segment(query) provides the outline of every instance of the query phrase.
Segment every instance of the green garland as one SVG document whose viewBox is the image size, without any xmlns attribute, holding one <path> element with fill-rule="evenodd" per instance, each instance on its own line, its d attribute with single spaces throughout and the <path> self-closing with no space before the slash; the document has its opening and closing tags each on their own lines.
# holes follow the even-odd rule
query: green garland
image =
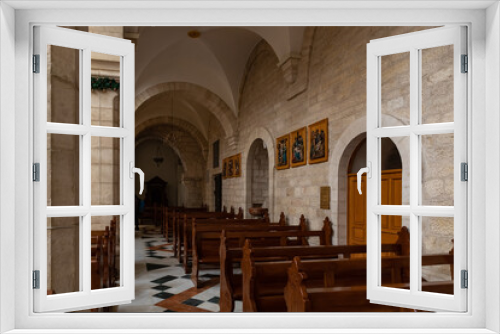
<svg viewBox="0 0 500 334">
<path fill-rule="evenodd" d="M 113 89 L 114 91 L 119 90 L 120 85 L 121 84 L 114 79 L 111 79 L 107 77 L 92 77 L 91 80 L 91 89 L 94 90 L 100 90 Z"/>
</svg>

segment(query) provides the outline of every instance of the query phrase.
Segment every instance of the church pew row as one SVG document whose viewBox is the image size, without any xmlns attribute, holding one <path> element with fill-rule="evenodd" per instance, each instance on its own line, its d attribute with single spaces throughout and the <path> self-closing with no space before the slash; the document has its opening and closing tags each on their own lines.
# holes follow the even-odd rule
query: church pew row
<svg viewBox="0 0 500 334">
<path fill-rule="evenodd" d="M 191 242 L 185 241 L 185 252 L 183 257 L 185 272 L 189 273 L 188 261 L 191 256 L 192 260 L 192 268 L 191 277 L 195 286 L 198 287 L 198 274 L 201 265 L 208 265 L 219 268 L 220 264 L 221 233 L 224 231 L 227 233 L 235 233 L 232 237 L 236 244 L 242 246 L 245 239 L 250 238 L 262 245 L 299 244 L 306 243 L 306 236 L 320 236 L 321 231 L 317 231 L 313 233 L 296 234 L 307 229 L 303 216 L 301 224 L 293 226 L 285 226 L 278 223 L 270 223 L 264 220 L 249 219 L 243 220 L 223 220 L 219 221 L 211 220 L 197 220 L 193 219 L 190 233 L 185 233 L 185 235 L 191 234 Z M 296 240 L 288 240 L 291 237 Z"/>
<path fill-rule="evenodd" d="M 278 226 L 277 224 L 273 224 L 261 219 L 202 219 L 192 218 L 191 222 L 184 224 L 182 248 L 183 252 L 181 259 L 184 266 L 184 270 L 189 273 L 188 261 L 193 258 L 194 240 L 211 232 L 215 233 L 217 237 L 212 237 L 212 239 L 217 239 L 220 243 L 220 234 L 223 229 L 250 230 L 255 229 L 261 229 L 272 226 Z M 201 249 L 200 243 L 198 241 L 198 248 Z M 219 248 L 217 244 L 216 252 L 218 253 Z"/>
<path fill-rule="evenodd" d="M 184 221 L 191 221 L 192 218 L 207 219 L 234 219 L 235 217 L 234 213 L 220 212 L 189 212 L 187 213 L 177 212 L 174 217 L 173 231 L 174 237 L 173 244 L 174 250 L 174 254 L 178 259 L 181 263 L 182 249 L 183 245 L 182 244 L 184 236 L 183 234 L 184 226 Z"/>
<path fill-rule="evenodd" d="M 190 229 L 187 229 L 186 235 L 191 235 L 191 243 L 187 238 L 184 244 L 184 248 L 183 262 L 186 273 L 191 272 L 187 262 L 192 258 L 192 273 L 191 277 L 194 284 L 198 286 L 198 275 L 200 264 L 209 264 L 218 267 L 220 263 L 219 251 L 220 247 L 220 237 L 223 230 L 236 231 L 247 233 L 259 231 L 263 232 L 274 231 L 297 231 L 302 228 L 299 226 L 283 226 L 278 223 L 270 223 L 264 220 L 250 219 L 235 219 L 217 220 L 213 219 L 201 220 L 194 219 Z"/>
<path fill-rule="evenodd" d="M 180 218 L 178 214 L 175 222 L 176 236 L 174 240 L 174 256 L 177 256 L 179 262 L 183 262 L 183 255 L 186 250 L 189 254 L 192 248 L 191 244 L 192 238 L 191 232 L 192 228 L 192 222 L 193 218 L 200 219 L 210 219 L 243 220 L 243 211 L 240 207 L 238 214 L 235 215 L 233 206 L 229 213 L 212 212 L 200 214 L 185 214 Z M 255 223 L 264 221 L 269 223 L 269 217 L 265 217 L 262 219 L 246 219 L 250 222 Z M 279 224 L 285 225 L 285 217 L 283 213 L 280 216 L 280 220 Z M 185 248 L 184 244 L 187 244 L 187 251 Z"/>
<path fill-rule="evenodd" d="M 284 292 L 286 311 L 291 312 L 406 312 L 414 310 L 371 303 L 366 297 L 366 259 L 354 259 L 316 260 L 303 261 L 296 256 L 288 270 L 288 280 Z M 383 286 L 404 289 L 409 289 L 410 285 L 406 273 L 409 266 L 409 256 L 382 258 Z M 429 292 L 453 294 L 453 281 L 445 281 L 441 282 L 422 282 L 422 290 Z M 441 264 L 451 265 L 453 261 L 453 255 L 444 255 L 430 255 L 422 257 L 422 265 Z M 359 276 L 360 271 L 364 272 L 365 281 L 349 284 L 346 280 L 354 275 Z M 323 284 L 314 281 L 319 275 L 324 277 Z M 260 305 L 264 310 L 267 306 Z"/>
<path fill-rule="evenodd" d="M 340 246 L 302 246 L 253 248 L 251 242 L 247 240 L 244 247 L 241 263 L 242 273 L 242 295 L 244 312 L 255 312 L 260 311 L 283 312 L 287 310 L 284 299 L 284 290 L 288 277 L 287 271 L 291 264 L 294 257 L 298 256 L 310 259 L 334 259 L 342 256 L 345 260 L 354 254 L 366 254 L 366 245 Z M 399 237 L 395 244 L 382 244 L 382 252 L 396 255 L 409 254 L 409 233 L 407 228 L 403 227 L 398 233 Z M 221 309 L 228 310 L 228 305 L 221 305 Z M 322 282 L 323 278 L 321 277 L 317 281 Z M 359 278 L 360 282 L 367 279 Z M 358 259 L 363 262 L 367 259 Z M 224 295 L 223 301 L 227 300 Z M 354 283 L 349 279 L 349 283 Z"/>
<path fill-rule="evenodd" d="M 204 206 L 195 208 L 175 207 L 170 207 L 164 206 L 162 214 L 163 219 L 162 222 L 162 226 L 161 233 L 169 243 L 171 237 L 173 241 L 173 219 L 175 214 L 179 212 L 185 212 L 183 213 L 192 212 L 207 212 L 208 207 Z"/>
<path fill-rule="evenodd" d="M 171 237 L 173 241 L 174 235 L 173 231 L 174 229 L 174 217 L 176 214 L 193 213 L 200 212 L 204 213 L 209 211 L 207 206 L 203 206 L 201 207 L 190 208 L 182 207 L 162 207 L 162 221 L 161 225 L 162 225 L 161 233 L 162 233 L 168 242 Z M 243 209 L 239 208 L 238 214 L 236 216 L 237 219 L 243 219 Z M 227 210 L 225 206 L 222 212 L 227 214 Z M 231 215 L 234 215 L 234 207 L 233 212 Z"/>
<path fill-rule="evenodd" d="M 331 223 L 328 218 L 324 219 L 322 230 L 318 231 L 307 231 L 304 215 L 300 219 L 299 230 L 295 231 L 277 231 L 265 232 L 257 231 L 253 232 L 245 231 L 229 231 L 223 230 L 220 239 L 220 299 L 219 304 L 221 312 L 232 312 L 234 309 L 234 301 L 242 299 L 242 274 L 234 274 L 233 270 L 235 266 L 241 267 L 241 261 L 243 252 L 242 248 L 246 240 L 249 239 L 253 248 L 259 247 L 284 246 L 309 246 L 309 238 L 319 238 L 319 244 L 331 246 L 333 232 Z"/>
</svg>

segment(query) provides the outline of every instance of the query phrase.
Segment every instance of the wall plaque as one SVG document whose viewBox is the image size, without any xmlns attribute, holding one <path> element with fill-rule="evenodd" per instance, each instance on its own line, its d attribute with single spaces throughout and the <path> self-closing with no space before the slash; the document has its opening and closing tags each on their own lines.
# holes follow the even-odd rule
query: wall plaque
<svg viewBox="0 0 500 334">
<path fill-rule="evenodd" d="M 320 209 L 330 210 L 330 187 L 321 187 L 320 190 Z"/>
</svg>

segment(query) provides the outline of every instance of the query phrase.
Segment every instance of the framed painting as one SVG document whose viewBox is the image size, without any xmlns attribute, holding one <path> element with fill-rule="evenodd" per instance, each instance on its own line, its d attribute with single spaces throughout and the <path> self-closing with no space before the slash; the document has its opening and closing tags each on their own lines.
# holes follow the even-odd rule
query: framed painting
<svg viewBox="0 0 500 334">
<path fill-rule="evenodd" d="M 224 160 L 223 158 L 222 172 L 222 176 L 224 179 L 227 178 L 227 158 L 225 158 Z"/>
<path fill-rule="evenodd" d="M 226 177 L 229 178 L 233 177 L 234 175 L 234 167 L 233 160 L 230 156 L 228 159 L 227 157 L 227 164 Z"/>
<path fill-rule="evenodd" d="M 287 134 L 276 139 L 276 151 L 275 155 L 276 165 L 276 169 L 280 170 L 283 169 L 288 169 L 290 166 L 290 134 Z"/>
<path fill-rule="evenodd" d="M 227 178 L 240 177 L 241 175 L 241 153 L 225 158 L 223 161 L 222 174 L 223 178 Z"/>
<path fill-rule="evenodd" d="M 233 162 L 233 177 L 240 177 L 241 175 L 241 154 L 237 154 L 232 157 L 231 158 Z"/>
<path fill-rule="evenodd" d="M 308 126 L 308 138 L 309 164 L 319 163 L 323 162 L 328 161 L 328 119 L 325 119 Z"/>
<path fill-rule="evenodd" d="M 307 131 L 306 126 L 295 131 L 290 134 L 291 146 L 291 159 L 290 163 L 292 168 L 304 165 L 307 163 Z"/>
</svg>

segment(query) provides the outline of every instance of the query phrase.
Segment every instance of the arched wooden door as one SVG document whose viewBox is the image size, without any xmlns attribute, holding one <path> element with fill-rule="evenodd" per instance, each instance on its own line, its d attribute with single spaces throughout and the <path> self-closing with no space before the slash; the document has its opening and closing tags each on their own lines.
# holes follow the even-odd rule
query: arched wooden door
<svg viewBox="0 0 500 334">
<path fill-rule="evenodd" d="M 357 190 L 357 175 L 354 173 L 348 175 L 348 245 L 366 245 L 366 175 L 362 175 L 362 194 L 360 195 Z M 382 179 L 381 196 L 383 205 L 401 205 L 402 201 L 402 169 L 382 170 Z M 401 216 L 384 216 L 382 219 L 382 243 L 394 243 L 398 237 L 397 232 L 401 230 L 402 221 Z"/>
</svg>

